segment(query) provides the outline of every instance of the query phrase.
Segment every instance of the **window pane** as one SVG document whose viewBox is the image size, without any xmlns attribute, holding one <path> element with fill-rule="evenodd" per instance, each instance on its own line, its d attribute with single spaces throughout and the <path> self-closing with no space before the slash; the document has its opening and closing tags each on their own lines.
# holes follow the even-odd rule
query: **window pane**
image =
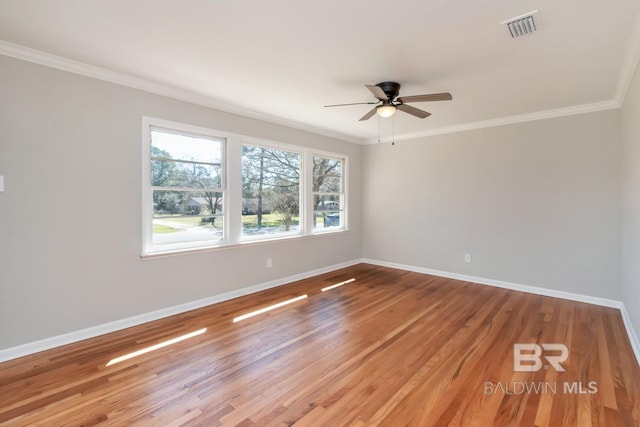
<svg viewBox="0 0 640 427">
<path fill-rule="evenodd" d="M 340 159 L 335 159 L 318 156 L 314 156 L 313 185 L 314 198 L 313 202 L 314 210 L 314 231 L 318 231 L 344 228 L 343 183 L 343 161 Z"/>
<path fill-rule="evenodd" d="M 203 188 L 220 189 L 222 185 L 221 176 L 221 167 L 205 164 L 179 162 L 163 160 L 151 160 L 151 186 L 195 188 Z"/>
<path fill-rule="evenodd" d="M 179 215 L 218 215 L 222 214 L 222 192 L 204 192 L 170 191 L 157 190 L 153 192 L 153 206 L 154 218 L 161 217 Z"/>
<path fill-rule="evenodd" d="M 342 160 L 332 159 L 314 156 L 313 190 L 315 192 L 342 192 L 342 176 L 341 172 L 342 168 Z"/>
<path fill-rule="evenodd" d="M 318 187 L 314 192 L 325 193 L 340 193 L 342 190 L 342 180 L 340 176 L 324 175 L 326 176 L 314 176 L 314 187 Z"/>
<path fill-rule="evenodd" d="M 154 248 L 176 248 L 194 246 L 200 246 L 200 244 L 215 243 L 223 239 L 223 216 L 174 216 L 172 217 L 155 217 L 153 220 L 153 244 Z"/>
<path fill-rule="evenodd" d="M 323 229 L 334 229 L 341 228 L 343 222 L 342 218 L 343 212 L 315 212 L 314 229 L 318 230 Z"/>
<path fill-rule="evenodd" d="M 162 158 L 216 164 L 222 164 L 222 148 L 223 142 L 218 140 L 201 137 L 183 135 L 171 133 L 153 128 L 151 131 L 151 154 L 152 158 Z"/>
<path fill-rule="evenodd" d="M 223 238 L 222 193 L 218 192 L 153 191 L 153 243 L 154 247 L 161 246 L 213 242 L 219 241 Z"/>
<path fill-rule="evenodd" d="M 343 209 L 340 202 L 341 198 L 339 194 L 321 195 L 316 194 L 314 197 L 314 211 L 338 211 Z"/>
<path fill-rule="evenodd" d="M 338 159 L 333 159 L 316 156 L 314 156 L 314 170 L 313 172 L 314 176 L 334 175 L 339 176 L 342 174 L 342 160 Z"/>
<path fill-rule="evenodd" d="M 301 158 L 299 154 L 268 148 L 244 145 L 242 156 L 242 235 L 246 237 L 266 235 L 293 234 L 300 232 L 299 208 L 300 204 L 300 164 Z"/>
</svg>

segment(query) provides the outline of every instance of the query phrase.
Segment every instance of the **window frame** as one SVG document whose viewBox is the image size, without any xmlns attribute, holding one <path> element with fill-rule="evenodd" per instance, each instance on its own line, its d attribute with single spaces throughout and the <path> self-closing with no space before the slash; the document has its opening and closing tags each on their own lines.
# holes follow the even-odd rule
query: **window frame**
<svg viewBox="0 0 640 427">
<path fill-rule="evenodd" d="M 298 239 L 349 231 L 349 158 L 348 154 L 319 150 L 302 145 L 290 144 L 198 126 L 151 117 L 142 116 L 142 239 L 141 258 L 214 250 L 247 245 L 268 243 L 288 239 Z M 151 185 L 151 131 L 155 128 L 179 135 L 194 136 L 223 140 L 221 175 L 222 194 L 223 238 L 219 241 L 161 249 L 153 248 L 153 189 Z M 249 145 L 300 154 L 300 182 L 299 231 L 291 234 L 287 233 L 252 237 L 242 236 L 242 145 Z M 313 203 L 313 156 L 324 157 L 342 161 L 343 209 L 343 222 L 340 227 L 327 230 L 314 230 L 315 215 Z"/>
<path fill-rule="evenodd" d="M 241 224 L 240 231 L 239 243 L 273 240 L 304 235 L 304 210 L 305 201 L 304 192 L 305 183 L 304 174 L 306 168 L 305 153 L 303 147 L 277 143 L 262 140 L 256 141 L 251 141 L 243 140 L 240 146 L 241 151 L 244 146 L 249 146 L 280 151 L 300 155 L 299 178 L 298 186 L 299 198 L 299 230 L 296 232 L 285 232 L 274 235 L 243 236 Z M 241 159 L 240 169 L 242 172 L 242 154 Z M 242 207 L 239 214 L 242 216 Z M 241 178 L 241 187 L 242 185 L 242 176 Z M 242 199 L 242 193 L 239 198 Z"/>
<path fill-rule="evenodd" d="M 309 216 L 313 219 L 311 231 L 312 234 L 321 234 L 347 230 L 348 219 L 347 208 L 347 187 L 348 189 L 347 180 L 347 161 L 345 156 L 337 156 L 334 154 L 314 151 L 311 156 L 311 166 L 312 172 L 310 186 L 311 184 L 311 195 L 312 207 Z M 318 157 L 330 160 L 336 160 L 341 162 L 341 172 L 340 176 L 341 180 L 341 190 L 338 194 L 340 199 L 340 208 L 338 209 L 338 213 L 343 213 L 340 216 L 340 226 L 328 229 L 319 229 L 315 228 L 315 217 L 316 213 L 314 199 L 315 195 L 320 193 L 313 190 L 313 171 L 314 159 Z"/>
<path fill-rule="evenodd" d="M 223 246 L 228 239 L 228 235 L 225 201 L 227 194 L 227 138 L 219 133 L 210 129 L 147 117 L 143 117 L 143 155 L 142 178 L 143 219 L 142 224 L 142 255 L 148 255 L 159 254 L 211 247 Z M 153 222 L 154 218 L 153 203 L 153 193 L 160 188 L 151 184 L 151 167 L 153 158 L 151 149 L 152 145 L 151 132 L 155 130 L 175 135 L 208 139 L 221 143 L 221 161 L 220 170 L 221 187 L 217 189 L 222 195 L 223 204 L 222 208 L 223 228 L 223 234 L 222 239 L 211 242 L 205 245 L 197 243 L 191 244 L 187 242 L 163 249 L 154 248 L 153 241 Z M 170 189 L 174 191 L 201 192 L 204 190 L 192 188 L 175 187 Z M 176 160 L 176 162 L 190 163 L 190 161 L 182 160 Z M 194 162 L 200 164 L 206 164 L 206 162 Z"/>
</svg>

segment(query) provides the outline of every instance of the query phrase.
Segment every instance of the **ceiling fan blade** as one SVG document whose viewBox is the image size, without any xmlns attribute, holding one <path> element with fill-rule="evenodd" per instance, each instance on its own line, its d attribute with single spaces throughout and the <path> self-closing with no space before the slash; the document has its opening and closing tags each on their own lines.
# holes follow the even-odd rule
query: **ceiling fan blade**
<svg viewBox="0 0 640 427">
<path fill-rule="evenodd" d="M 431 113 L 424 111 L 408 105 L 404 104 L 397 104 L 396 107 L 400 110 L 404 112 L 412 115 L 422 119 L 427 117 L 431 115 Z"/>
<path fill-rule="evenodd" d="M 379 102 L 361 102 L 359 103 L 354 103 L 338 104 L 326 105 L 323 107 L 333 107 L 344 106 L 359 105 L 372 104 L 376 104 Z"/>
<path fill-rule="evenodd" d="M 374 115 L 376 114 L 377 108 L 378 107 L 375 107 L 371 110 L 361 118 L 360 117 L 359 121 L 364 121 L 369 119 Z"/>
<path fill-rule="evenodd" d="M 376 98 L 383 101 L 388 100 L 388 98 L 384 91 L 379 86 L 371 85 L 365 85 L 372 93 Z"/>
<path fill-rule="evenodd" d="M 415 102 L 441 101 L 452 100 L 452 95 L 449 93 L 436 93 L 432 94 L 418 95 L 402 97 L 397 98 L 397 101 L 402 103 Z"/>
</svg>

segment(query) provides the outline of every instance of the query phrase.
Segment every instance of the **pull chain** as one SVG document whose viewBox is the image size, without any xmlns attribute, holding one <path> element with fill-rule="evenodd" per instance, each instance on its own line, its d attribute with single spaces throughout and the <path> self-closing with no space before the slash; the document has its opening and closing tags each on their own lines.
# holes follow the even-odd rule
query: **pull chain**
<svg viewBox="0 0 640 427">
<path fill-rule="evenodd" d="M 395 114 L 392 118 L 392 146 L 395 146 Z"/>
</svg>

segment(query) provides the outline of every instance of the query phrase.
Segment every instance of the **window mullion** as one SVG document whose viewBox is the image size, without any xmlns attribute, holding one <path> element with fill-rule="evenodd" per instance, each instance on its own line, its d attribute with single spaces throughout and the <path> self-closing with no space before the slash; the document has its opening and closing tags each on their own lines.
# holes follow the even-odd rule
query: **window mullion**
<svg viewBox="0 0 640 427">
<path fill-rule="evenodd" d="M 181 187 L 159 186 L 151 186 L 151 190 L 155 191 L 178 192 L 178 191 L 183 192 L 191 192 L 195 193 L 210 192 L 208 193 L 215 192 L 222 192 L 223 190 L 222 188 L 204 187 Z"/>
<path fill-rule="evenodd" d="M 303 183 L 302 199 L 301 203 L 304 207 L 301 213 L 301 218 L 303 226 L 303 234 L 308 235 L 312 234 L 315 217 L 313 202 L 313 153 L 307 150 L 305 153 L 303 165 Z"/>
<path fill-rule="evenodd" d="M 179 159 L 174 159 L 162 157 L 157 157 L 151 156 L 151 160 L 154 161 L 159 161 L 177 163 L 189 164 L 200 165 L 212 166 L 216 167 L 220 167 L 223 165 L 220 163 L 214 163 L 199 161 L 195 161 Z"/>
<path fill-rule="evenodd" d="M 151 188 L 151 145 L 150 124 L 149 120 L 145 117 L 142 124 L 143 128 L 142 135 L 143 135 L 142 158 L 142 193 L 143 198 L 142 215 L 142 233 L 143 253 L 147 251 L 152 247 L 153 233 L 153 191 Z"/>
<path fill-rule="evenodd" d="M 349 164 L 345 159 L 341 159 L 341 200 L 340 204 L 342 211 L 342 219 L 343 221 L 342 226 L 346 231 L 349 227 L 349 216 L 348 218 L 349 211 L 348 206 L 349 201 L 348 196 L 348 176 L 349 178 L 348 170 Z"/>
<path fill-rule="evenodd" d="M 225 194 L 227 201 L 224 206 L 224 211 L 227 218 L 226 223 L 227 227 L 225 231 L 228 237 L 227 242 L 230 244 L 238 243 L 241 239 L 242 227 L 242 143 L 235 138 L 228 138 L 227 147 L 227 159 L 226 190 Z"/>
</svg>

